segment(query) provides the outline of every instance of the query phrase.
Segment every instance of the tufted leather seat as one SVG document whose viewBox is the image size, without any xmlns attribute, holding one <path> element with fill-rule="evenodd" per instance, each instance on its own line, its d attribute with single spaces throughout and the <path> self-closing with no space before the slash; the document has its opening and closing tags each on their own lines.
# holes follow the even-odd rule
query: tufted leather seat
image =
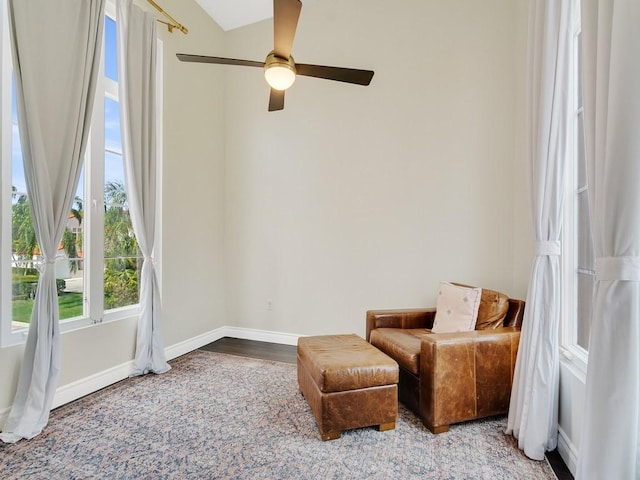
<svg viewBox="0 0 640 480">
<path fill-rule="evenodd" d="M 509 401 L 524 309 L 524 301 L 509 298 L 500 292 L 483 289 L 475 331 L 435 334 L 431 332 L 436 313 L 436 308 L 367 311 L 367 340 L 399 363 L 399 399 L 419 416 L 427 427 L 434 433 L 447 432 L 450 424 L 508 412 Z"/>
</svg>

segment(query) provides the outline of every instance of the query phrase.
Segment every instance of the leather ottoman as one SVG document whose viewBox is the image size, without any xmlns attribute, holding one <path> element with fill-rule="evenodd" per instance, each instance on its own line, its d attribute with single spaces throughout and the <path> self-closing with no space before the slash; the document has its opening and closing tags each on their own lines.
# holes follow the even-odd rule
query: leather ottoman
<svg viewBox="0 0 640 480">
<path fill-rule="evenodd" d="M 337 439 L 344 430 L 376 425 L 380 431 L 394 429 L 398 411 L 397 398 L 398 366 L 395 361 L 358 336 L 351 334 L 302 337 L 298 339 L 297 354 L 297 368 L 299 389 L 306 399 L 314 415 L 323 441 Z"/>
</svg>

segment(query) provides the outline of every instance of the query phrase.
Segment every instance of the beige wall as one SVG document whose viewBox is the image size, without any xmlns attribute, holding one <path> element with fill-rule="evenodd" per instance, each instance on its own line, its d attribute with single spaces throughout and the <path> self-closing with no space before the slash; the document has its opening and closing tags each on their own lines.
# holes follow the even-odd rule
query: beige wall
<svg viewBox="0 0 640 480">
<path fill-rule="evenodd" d="M 324 0 L 303 10 L 293 51 L 297 62 L 368 68 L 376 72 L 369 88 L 300 77 L 287 93 L 284 112 L 267 113 L 268 90 L 259 69 L 230 68 L 227 86 L 226 237 L 229 323 L 243 327 L 303 334 L 350 332 L 363 334 L 366 309 L 433 305 L 439 280 L 453 280 L 501 290 L 524 299 L 531 262 L 529 216 L 524 177 L 522 100 L 524 93 L 526 3 L 506 0 L 448 2 L 413 0 L 392 5 L 380 0 Z M 229 56 L 262 60 L 272 41 L 272 23 L 267 21 L 228 33 Z"/>
<path fill-rule="evenodd" d="M 224 151 L 224 114 L 223 71 L 204 65 L 180 62 L 175 57 L 176 53 L 206 54 L 223 48 L 224 33 L 192 0 L 177 2 L 171 6 L 171 13 L 189 28 L 189 35 L 163 32 L 164 46 L 164 140 L 162 246 L 162 273 L 166 344 L 170 345 L 190 338 L 226 324 L 223 239 Z"/>
<path fill-rule="evenodd" d="M 223 32 L 193 1 L 180 1 L 171 6 L 171 14 L 190 28 L 188 36 L 177 33 L 170 34 L 158 25 L 164 53 L 164 115 L 162 249 L 161 256 L 163 286 L 165 344 L 169 346 L 212 330 L 225 323 L 222 234 L 224 161 L 223 96 L 221 92 L 221 73 L 212 69 L 203 69 L 177 62 L 175 52 L 206 52 L 223 41 Z M 62 334 L 63 367 L 59 384 L 62 387 L 130 361 L 134 356 L 136 320 L 128 319 Z M 2 370 L 0 377 L 0 419 L 12 402 L 22 358 L 23 345 L 0 349 L 0 363 Z"/>
<path fill-rule="evenodd" d="M 531 206 L 530 169 L 528 165 L 528 159 L 525 118 L 527 58 L 528 26 L 528 12 L 529 2 L 524 0 L 515 0 L 514 5 L 516 17 L 513 24 L 514 31 L 515 75 L 515 96 L 513 108 L 515 109 L 515 152 L 512 178 L 514 193 L 513 201 L 514 219 L 513 242 L 514 249 L 513 262 L 513 272 L 514 290 L 521 298 L 525 300 L 534 259 L 535 239 L 532 220 Z"/>
</svg>

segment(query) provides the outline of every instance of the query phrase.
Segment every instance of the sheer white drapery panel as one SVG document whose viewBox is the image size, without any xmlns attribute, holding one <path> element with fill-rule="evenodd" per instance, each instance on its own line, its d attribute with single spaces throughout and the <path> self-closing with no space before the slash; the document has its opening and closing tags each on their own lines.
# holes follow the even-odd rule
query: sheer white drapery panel
<svg viewBox="0 0 640 480">
<path fill-rule="evenodd" d="M 44 259 L 39 280 L 20 374 L 14 402 L 0 438 L 7 443 L 38 435 L 47 423 L 61 367 L 61 344 L 58 319 L 58 309 L 54 262 L 78 184 L 88 135 L 98 72 L 104 20 L 104 0 L 59 0 L 52 2 L 37 0 L 8 0 L 8 8 L 20 135 L 26 182 L 37 240 Z"/>
<path fill-rule="evenodd" d="M 558 431 L 559 353 L 558 337 L 560 314 L 560 237 L 563 214 L 567 136 L 568 95 L 571 35 L 573 4 L 571 0 L 530 0 L 529 20 L 527 91 L 527 139 L 532 186 L 532 207 L 537 249 L 532 269 L 515 372 L 506 432 L 516 436 L 520 448 L 532 459 L 542 460 L 546 451 L 556 448 Z"/>
<path fill-rule="evenodd" d="M 156 115 L 156 75 L 157 53 L 156 20 L 152 13 L 144 11 L 132 4 L 131 0 L 117 0 L 118 52 L 120 113 L 127 198 L 134 231 L 143 259 L 140 282 L 140 310 L 138 322 L 135 366 L 133 375 L 140 375 L 151 372 L 162 373 L 170 369 L 165 357 L 162 330 L 162 309 L 157 272 L 153 259 L 156 225 L 157 192 Z"/>
<path fill-rule="evenodd" d="M 580 480 L 609 478 L 640 479 L 640 187 L 640 3 L 636 0 L 582 0 L 582 15 L 584 82 L 585 136 L 588 162 L 594 248 L 596 259 L 596 289 L 593 309 L 586 388 L 586 402 L 576 478 Z"/>
</svg>

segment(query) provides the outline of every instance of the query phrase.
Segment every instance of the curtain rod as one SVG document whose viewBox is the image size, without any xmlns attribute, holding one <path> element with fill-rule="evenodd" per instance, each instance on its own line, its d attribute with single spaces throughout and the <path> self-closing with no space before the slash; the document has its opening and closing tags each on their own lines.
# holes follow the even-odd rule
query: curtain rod
<svg viewBox="0 0 640 480">
<path fill-rule="evenodd" d="M 159 6 L 155 1 L 151 0 L 146 0 L 150 4 L 169 20 L 168 22 L 163 20 L 158 19 L 157 21 L 167 26 L 168 32 L 172 33 L 174 29 L 177 29 L 186 35 L 188 33 L 188 29 L 183 25 L 178 22 L 170 15 Z"/>
</svg>

